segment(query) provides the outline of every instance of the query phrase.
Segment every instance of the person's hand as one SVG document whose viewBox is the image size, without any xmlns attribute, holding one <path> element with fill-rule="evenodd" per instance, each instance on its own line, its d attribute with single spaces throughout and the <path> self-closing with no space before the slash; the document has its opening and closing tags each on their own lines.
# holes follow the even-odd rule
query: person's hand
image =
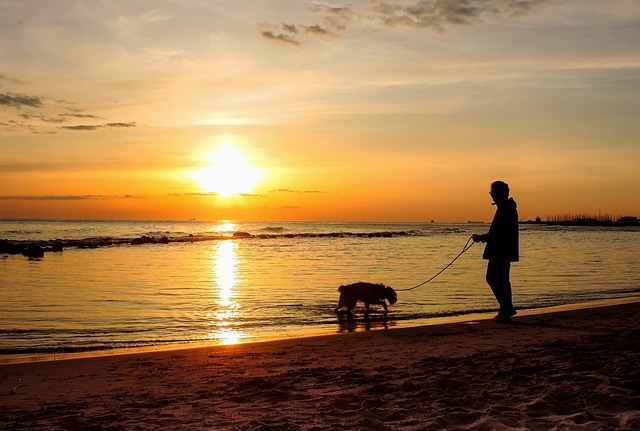
<svg viewBox="0 0 640 431">
<path fill-rule="evenodd" d="M 475 234 L 472 235 L 472 240 L 477 243 L 477 242 L 481 242 L 482 241 L 481 239 L 481 235 Z"/>
</svg>

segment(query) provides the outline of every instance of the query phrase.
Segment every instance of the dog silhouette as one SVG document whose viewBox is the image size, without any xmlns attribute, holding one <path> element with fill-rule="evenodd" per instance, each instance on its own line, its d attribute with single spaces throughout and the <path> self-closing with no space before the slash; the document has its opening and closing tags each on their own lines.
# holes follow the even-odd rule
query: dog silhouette
<svg viewBox="0 0 640 431">
<path fill-rule="evenodd" d="M 344 307 L 349 315 L 353 315 L 353 310 L 358 302 L 364 303 L 366 310 L 367 316 L 370 309 L 370 305 L 381 305 L 384 309 L 386 315 L 388 309 L 386 301 L 394 305 L 397 301 L 397 294 L 392 288 L 381 283 L 377 284 L 364 282 L 357 282 L 347 285 L 343 285 L 338 288 L 340 294 L 337 306 L 334 311 L 337 314 L 341 314 L 341 311 Z"/>
</svg>

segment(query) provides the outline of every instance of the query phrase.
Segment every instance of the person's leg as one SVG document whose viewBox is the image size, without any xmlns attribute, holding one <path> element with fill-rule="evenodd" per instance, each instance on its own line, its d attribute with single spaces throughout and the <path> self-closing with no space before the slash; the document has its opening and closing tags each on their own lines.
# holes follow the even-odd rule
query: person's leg
<svg viewBox="0 0 640 431">
<path fill-rule="evenodd" d="M 493 292 L 500 306 L 500 312 L 509 316 L 515 315 L 515 310 L 512 303 L 512 292 L 510 280 L 510 262 L 506 261 L 490 260 L 489 261 L 487 268 L 486 280 Z"/>
</svg>

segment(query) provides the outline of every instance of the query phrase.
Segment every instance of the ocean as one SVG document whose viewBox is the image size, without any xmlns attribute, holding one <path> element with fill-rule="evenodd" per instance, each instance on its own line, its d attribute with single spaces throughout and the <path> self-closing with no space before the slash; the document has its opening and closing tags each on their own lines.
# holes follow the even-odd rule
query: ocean
<svg viewBox="0 0 640 431">
<path fill-rule="evenodd" d="M 0 355 L 86 352 L 126 348 L 204 343 L 222 344 L 420 325 L 435 318 L 496 311 L 497 304 L 484 279 L 486 261 L 481 259 L 483 244 L 475 244 L 434 280 L 408 291 L 438 273 L 460 254 L 472 234 L 487 232 L 489 224 L 310 222 L 0 220 L 0 238 L 15 241 L 79 241 L 61 252 L 48 252 L 41 258 L 30 258 L 17 254 L 0 254 Z M 640 227 L 575 227 L 538 224 L 520 224 L 521 261 L 511 266 L 515 308 L 526 309 L 640 295 Z M 333 312 L 338 297 L 337 286 L 358 281 L 381 282 L 398 290 L 398 302 L 389 308 L 388 316 L 374 312 L 367 321 L 358 309 L 354 320 L 339 319 Z M 132 245 L 134 238 L 168 238 L 163 242 Z"/>
</svg>

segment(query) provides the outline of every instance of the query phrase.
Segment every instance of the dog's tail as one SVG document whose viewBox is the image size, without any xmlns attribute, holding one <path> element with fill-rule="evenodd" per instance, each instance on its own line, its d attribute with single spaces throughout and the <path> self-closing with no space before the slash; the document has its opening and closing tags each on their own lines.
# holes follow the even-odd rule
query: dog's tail
<svg viewBox="0 0 640 431">
<path fill-rule="evenodd" d="M 338 292 L 342 293 L 344 289 L 347 286 L 342 285 L 338 287 Z"/>
</svg>

